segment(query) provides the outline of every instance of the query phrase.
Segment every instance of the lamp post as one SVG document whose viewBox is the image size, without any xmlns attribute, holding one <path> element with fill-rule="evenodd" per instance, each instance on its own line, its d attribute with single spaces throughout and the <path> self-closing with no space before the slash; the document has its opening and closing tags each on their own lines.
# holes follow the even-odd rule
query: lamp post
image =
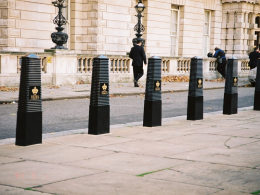
<svg viewBox="0 0 260 195">
<path fill-rule="evenodd" d="M 137 41 L 137 40 L 141 40 L 142 42 L 142 44 L 143 48 L 145 44 L 145 40 L 141 38 L 142 34 L 141 33 L 145 31 L 145 27 L 141 24 L 141 18 L 145 16 L 142 16 L 142 12 L 144 11 L 145 7 L 143 3 L 142 4 L 142 0 L 139 0 L 138 4 L 135 7 L 135 9 L 137 13 L 136 17 L 138 18 L 138 23 L 135 25 L 134 30 L 138 33 L 136 34 L 137 38 L 134 38 L 132 42 L 133 42 L 133 45 L 135 45 Z"/>
<path fill-rule="evenodd" d="M 64 47 L 63 44 L 66 44 L 68 39 L 68 35 L 67 34 L 62 32 L 64 29 L 65 28 L 61 27 L 67 23 L 67 21 L 63 15 L 62 14 L 62 8 L 66 8 L 68 6 L 64 6 L 63 4 L 65 0 L 57 0 L 51 3 L 59 9 L 58 15 L 54 18 L 53 23 L 59 26 L 55 29 L 59 32 L 55 32 L 51 34 L 52 41 L 57 45 L 53 48 L 50 49 L 68 49 Z"/>
</svg>

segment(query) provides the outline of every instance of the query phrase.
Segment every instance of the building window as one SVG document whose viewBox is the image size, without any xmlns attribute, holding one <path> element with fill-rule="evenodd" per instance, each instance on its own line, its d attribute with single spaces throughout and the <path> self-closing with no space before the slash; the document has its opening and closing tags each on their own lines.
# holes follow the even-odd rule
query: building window
<svg viewBox="0 0 260 195">
<path fill-rule="evenodd" d="M 210 11 L 205 11 L 204 18 L 203 36 L 203 57 L 206 57 L 208 52 L 209 52 L 209 48 L 210 36 Z"/>
<path fill-rule="evenodd" d="M 171 14 L 171 27 L 170 31 L 171 45 L 171 56 L 177 56 L 178 54 L 178 35 L 179 21 L 178 23 L 179 19 L 179 7 L 177 6 L 172 5 Z"/>
</svg>

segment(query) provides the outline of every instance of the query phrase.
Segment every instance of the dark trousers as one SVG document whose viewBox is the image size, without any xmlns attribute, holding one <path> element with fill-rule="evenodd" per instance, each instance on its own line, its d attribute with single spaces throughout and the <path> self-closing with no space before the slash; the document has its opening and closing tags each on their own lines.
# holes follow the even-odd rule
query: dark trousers
<svg viewBox="0 0 260 195">
<path fill-rule="evenodd" d="M 224 58 L 222 58 L 222 63 L 218 63 L 217 70 L 225 79 L 226 73 L 226 59 Z"/>
<path fill-rule="evenodd" d="M 143 66 L 133 66 L 134 78 L 135 81 L 137 82 L 143 75 Z"/>
</svg>

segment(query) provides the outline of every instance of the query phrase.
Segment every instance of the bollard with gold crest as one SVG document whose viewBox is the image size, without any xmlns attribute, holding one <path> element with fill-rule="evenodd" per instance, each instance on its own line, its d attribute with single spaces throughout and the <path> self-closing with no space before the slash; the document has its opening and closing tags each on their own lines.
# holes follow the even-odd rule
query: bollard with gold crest
<svg viewBox="0 0 260 195">
<path fill-rule="evenodd" d="M 162 116 L 162 111 L 161 90 L 161 58 L 157 57 L 158 56 L 153 56 L 148 59 L 148 67 L 146 85 L 145 98 L 144 107 L 143 126 L 149 127 L 160 126 L 161 126 Z"/>
<path fill-rule="evenodd" d="M 199 120 L 203 119 L 203 61 L 201 57 L 196 56 L 192 58 L 191 59 L 190 73 L 189 88 L 188 100 L 187 115 L 187 120 Z"/>
<path fill-rule="evenodd" d="M 25 57 L 22 57 L 21 64 L 20 88 L 19 91 L 19 101 L 17 115 L 16 140 L 15 144 L 21 146 L 25 146 L 42 143 L 42 111 L 41 88 L 41 65 L 40 58 L 34 54 L 30 54 Z"/>
<path fill-rule="evenodd" d="M 260 98 L 260 59 L 258 59 L 257 69 L 256 78 L 255 88 L 254 103 L 254 110 L 260 111 L 260 100 L 259 102 Z"/>
<path fill-rule="evenodd" d="M 238 59 L 234 57 L 228 59 L 226 71 L 225 90 L 224 96 L 223 113 L 224 114 L 230 115 L 233 114 L 237 114 L 238 104 Z"/>
<path fill-rule="evenodd" d="M 100 55 L 100 56 L 93 59 L 92 79 L 91 88 L 90 104 L 89 111 L 89 118 L 88 133 L 91 134 L 96 135 L 108 133 L 110 132 L 110 116 L 109 93 L 109 60 L 106 56 Z"/>
</svg>

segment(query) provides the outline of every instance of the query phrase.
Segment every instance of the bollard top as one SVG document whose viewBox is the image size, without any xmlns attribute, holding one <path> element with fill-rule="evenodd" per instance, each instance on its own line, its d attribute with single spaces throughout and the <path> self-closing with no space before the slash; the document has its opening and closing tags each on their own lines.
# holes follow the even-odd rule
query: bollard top
<svg viewBox="0 0 260 195">
<path fill-rule="evenodd" d="M 148 59 L 155 59 L 160 60 L 161 58 L 157 56 L 153 56 Z"/>
<path fill-rule="evenodd" d="M 33 58 L 40 58 L 40 57 L 32 53 L 27 55 L 24 57 Z"/>
<path fill-rule="evenodd" d="M 195 56 L 190 59 L 201 59 L 203 58 L 199 56 Z"/>
<path fill-rule="evenodd" d="M 101 55 L 97 57 L 94 58 L 97 59 L 107 59 L 109 58 L 103 55 Z"/>
</svg>

